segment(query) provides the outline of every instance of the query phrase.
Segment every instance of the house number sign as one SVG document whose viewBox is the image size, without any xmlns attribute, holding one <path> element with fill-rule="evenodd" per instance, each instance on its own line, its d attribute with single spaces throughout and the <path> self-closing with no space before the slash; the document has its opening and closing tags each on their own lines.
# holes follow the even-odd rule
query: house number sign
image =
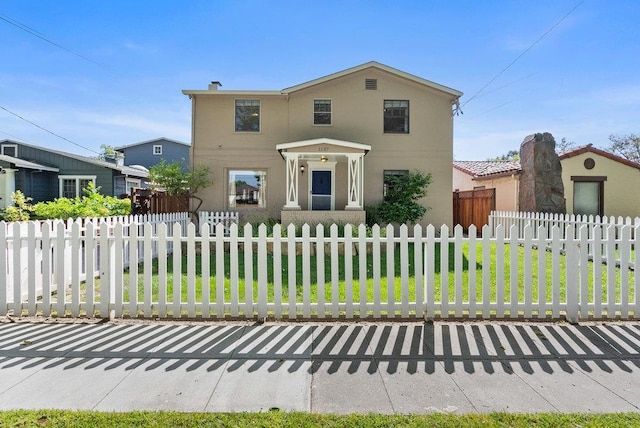
<svg viewBox="0 0 640 428">
<path fill-rule="evenodd" d="M 318 149 L 319 152 L 327 152 L 329 151 L 329 147 L 327 146 L 320 146 Z"/>
</svg>

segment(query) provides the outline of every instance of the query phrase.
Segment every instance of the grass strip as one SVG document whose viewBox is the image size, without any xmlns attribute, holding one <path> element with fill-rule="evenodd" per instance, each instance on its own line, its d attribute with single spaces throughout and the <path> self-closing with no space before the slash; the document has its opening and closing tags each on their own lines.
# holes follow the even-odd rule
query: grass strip
<svg viewBox="0 0 640 428">
<path fill-rule="evenodd" d="M 273 411 L 262 413 L 191 413 L 139 411 L 120 413 L 85 411 L 47 410 L 17 410 L 0 412 L 0 427 L 166 427 L 294 427 L 298 428 L 313 427 L 450 427 L 585 427 L 640 426 L 640 414 L 632 413 L 591 414 L 571 413 L 567 414 L 553 413 L 519 414 L 499 413 L 456 415 L 451 414 L 403 415 L 358 414 L 340 415 Z"/>
</svg>

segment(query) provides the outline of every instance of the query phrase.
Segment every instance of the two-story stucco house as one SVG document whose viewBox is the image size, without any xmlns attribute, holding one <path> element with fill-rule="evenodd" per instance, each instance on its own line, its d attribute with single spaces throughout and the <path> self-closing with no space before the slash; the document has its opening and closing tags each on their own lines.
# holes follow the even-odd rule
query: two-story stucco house
<svg viewBox="0 0 640 428">
<path fill-rule="evenodd" d="M 432 174 L 433 180 L 422 203 L 431 208 L 421 223 L 452 224 L 451 192 L 453 149 L 453 111 L 457 106 L 461 92 L 376 62 L 370 62 L 282 90 L 270 91 L 248 90 L 220 90 L 220 82 L 212 82 L 207 90 L 182 90 L 192 100 L 192 165 L 205 165 L 211 168 L 213 184 L 201 192 L 203 210 L 239 210 L 247 219 L 278 218 L 284 223 L 348 222 L 358 224 L 365 221 L 365 206 L 383 200 L 385 176 L 396 175 L 415 170 Z"/>
</svg>

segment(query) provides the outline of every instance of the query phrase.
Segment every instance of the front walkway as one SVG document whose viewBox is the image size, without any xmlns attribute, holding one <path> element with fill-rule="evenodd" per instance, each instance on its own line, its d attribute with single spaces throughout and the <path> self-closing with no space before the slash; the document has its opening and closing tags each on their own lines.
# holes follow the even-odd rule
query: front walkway
<svg viewBox="0 0 640 428">
<path fill-rule="evenodd" d="M 200 411 L 266 411 L 270 409 L 340 413 L 367 412 L 391 413 L 470 412 L 640 412 L 640 323 L 620 323 L 572 325 L 560 323 L 348 323 L 270 323 L 259 325 L 244 323 L 154 322 L 116 321 L 112 323 L 27 323 L 0 321 L 0 359 L 0 410 L 23 408 L 89 409 L 107 411 L 149 410 Z"/>
</svg>

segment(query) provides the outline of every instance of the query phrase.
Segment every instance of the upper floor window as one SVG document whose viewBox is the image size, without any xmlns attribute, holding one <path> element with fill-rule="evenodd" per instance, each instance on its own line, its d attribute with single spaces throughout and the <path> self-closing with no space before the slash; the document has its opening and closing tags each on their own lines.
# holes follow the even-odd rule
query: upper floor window
<svg viewBox="0 0 640 428">
<path fill-rule="evenodd" d="M 260 100 L 235 100 L 235 132 L 260 132 Z"/>
<path fill-rule="evenodd" d="M 18 151 L 17 145 L 13 144 L 3 144 L 1 148 L 1 152 L 0 154 L 13 157 L 17 157 L 17 149 Z"/>
<path fill-rule="evenodd" d="M 325 99 L 315 99 L 314 102 L 314 125 L 331 125 L 332 121 L 331 114 L 332 105 L 331 107 L 331 100 Z"/>
<path fill-rule="evenodd" d="M 162 155 L 162 145 L 154 145 L 153 148 L 153 154 L 156 155 Z"/>
<path fill-rule="evenodd" d="M 384 100 L 384 133 L 409 133 L 409 100 Z"/>
</svg>

